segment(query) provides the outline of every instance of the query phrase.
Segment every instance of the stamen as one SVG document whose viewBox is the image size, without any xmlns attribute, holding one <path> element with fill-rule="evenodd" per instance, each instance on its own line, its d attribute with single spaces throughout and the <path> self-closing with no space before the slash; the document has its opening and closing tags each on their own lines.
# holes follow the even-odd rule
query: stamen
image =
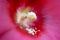
<svg viewBox="0 0 60 40">
<path fill-rule="evenodd" d="M 24 12 L 19 12 L 21 11 L 19 10 L 17 10 L 17 23 L 21 25 L 23 25 L 19 27 L 23 29 L 23 28 L 27 28 L 25 29 L 29 34 L 34 35 L 38 32 L 36 30 L 30 27 L 29 23 L 31 23 L 37 19 L 37 17 L 35 13 L 33 12 L 28 12 L 26 13 L 25 11 L 29 10 L 28 9 L 24 10 Z"/>
<path fill-rule="evenodd" d="M 33 21 L 37 19 L 37 17 L 35 13 L 33 12 L 28 12 L 28 17 L 30 21 Z"/>
</svg>

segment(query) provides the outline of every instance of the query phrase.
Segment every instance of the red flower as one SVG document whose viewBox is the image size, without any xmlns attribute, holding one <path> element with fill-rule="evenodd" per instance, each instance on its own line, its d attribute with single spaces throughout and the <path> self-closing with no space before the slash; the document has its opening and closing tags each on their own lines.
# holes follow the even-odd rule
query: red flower
<svg viewBox="0 0 60 40">
<path fill-rule="evenodd" d="M 26 36 L 29 36 L 30 34 L 24 32 L 27 30 L 23 30 L 25 31 L 21 30 L 19 26 L 21 25 L 18 25 L 17 24 L 15 18 L 16 20 L 17 15 L 16 17 L 17 11 L 20 7 L 20 11 L 24 11 L 26 9 L 28 10 L 25 11 L 28 11 L 29 10 L 30 13 L 32 11 L 33 13 L 34 11 L 37 17 L 36 21 L 33 22 L 34 26 L 32 27 L 30 27 L 37 31 L 37 33 L 32 37 L 36 36 L 37 37 L 42 34 L 43 31 L 44 33 L 43 22 L 44 24 L 44 19 L 42 13 L 43 6 L 44 4 L 44 0 L 43 1 L 41 0 L 9 0 L 10 6 L 10 10 L 9 8 L 10 14 L 10 18 L 11 16 L 12 22 L 16 25 L 17 25 L 17 28 L 19 29 L 16 29 L 20 31 L 18 32 L 22 31 L 20 32 L 24 35 L 26 34 Z M 29 9 L 26 8 L 28 7 L 30 7 L 30 9 Z M 38 31 L 39 30 L 41 31 Z M 31 36 L 32 36 L 33 35 L 31 35 Z"/>
</svg>

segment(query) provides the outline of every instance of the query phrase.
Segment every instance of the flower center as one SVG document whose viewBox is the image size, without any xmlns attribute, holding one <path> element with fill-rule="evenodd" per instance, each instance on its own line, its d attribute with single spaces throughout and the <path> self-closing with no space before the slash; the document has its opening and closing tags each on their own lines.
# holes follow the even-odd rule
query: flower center
<svg viewBox="0 0 60 40">
<path fill-rule="evenodd" d="M 24 29 L 25 27 L 25 29 L 28 33 L 32 35 L 36 34 L 37 31 L 35 31 L 37 30 L 31 27 L 30 28 L 30 24 L 34 24 L 33 23 L 37 18 L 36 14 L 33 12 L 27 12 L 28 8 L 22 12 L 19 10 L 17 10 L 17 18 L 16 22 L 19 24 L 21 29 Z"/>
</svg>

